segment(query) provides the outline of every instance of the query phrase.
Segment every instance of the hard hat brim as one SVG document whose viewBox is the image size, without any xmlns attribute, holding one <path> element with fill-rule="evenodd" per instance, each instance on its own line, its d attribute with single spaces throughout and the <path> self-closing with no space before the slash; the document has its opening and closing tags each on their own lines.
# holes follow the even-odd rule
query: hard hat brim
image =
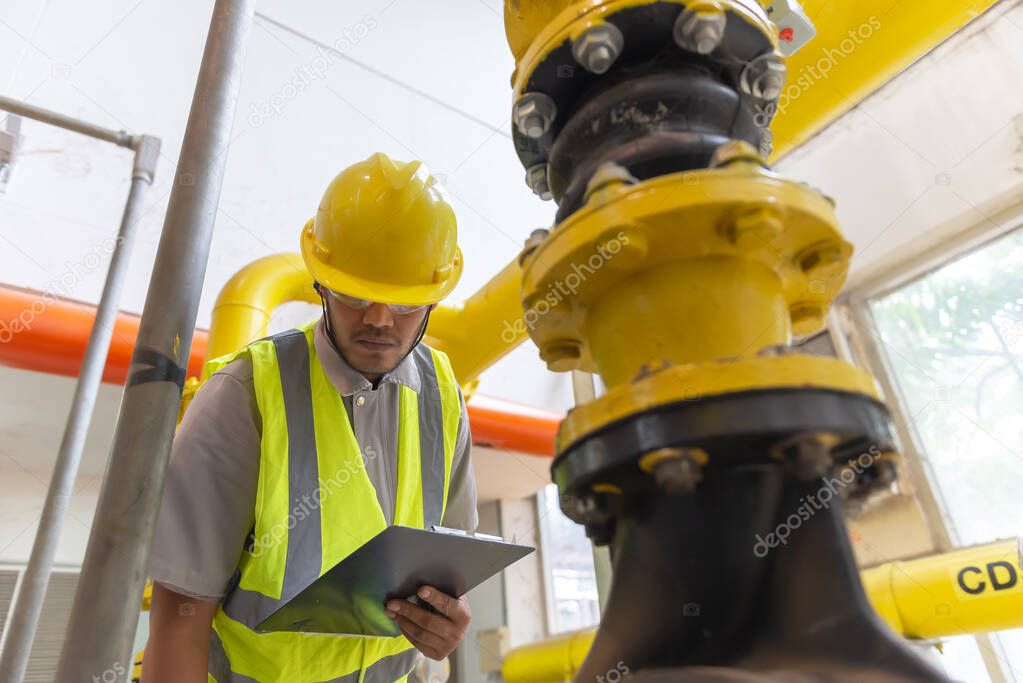
<svg viewBox="0 0 1023 683">
<path fill-rule="evenodd" d="M 427 285 L 418 285 L 404 286 L 364 279 L 325 264 L 315 256 L 313 240 L 304 233 L 301 238 L 301 251 L 306 267 L 315 280 L 330 289 L 354 297 L 382 303 L 404 305 L 418 305 L 439 303 L 453 291 L 462 274 L 463 262 L 461 250 L 456 246 L 456 254 L 451 273 L 443 281 Z"/>
</svg>

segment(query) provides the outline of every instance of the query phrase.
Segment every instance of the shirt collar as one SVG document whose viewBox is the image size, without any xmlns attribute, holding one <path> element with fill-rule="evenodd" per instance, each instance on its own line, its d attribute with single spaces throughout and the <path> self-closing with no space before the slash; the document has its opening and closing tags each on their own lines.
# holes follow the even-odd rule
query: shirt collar
<svg viewBox="0 0 1023 683">
<path fill-rule="evenodd" d="M 314 344 L 317 356 L 329 379 L 341 395 L 349 396 L 359 391 L 372 390 L 372 383 L 350 365 L 335 349 L 327 335 L 323 318 L 316 323 L 314 334 Z M 418 393 L 420 389 L 420 373 L 411 352 L 391 371 L 383 375 L 379 384 L 393 383 L 409 387 Z"/>
</svg>

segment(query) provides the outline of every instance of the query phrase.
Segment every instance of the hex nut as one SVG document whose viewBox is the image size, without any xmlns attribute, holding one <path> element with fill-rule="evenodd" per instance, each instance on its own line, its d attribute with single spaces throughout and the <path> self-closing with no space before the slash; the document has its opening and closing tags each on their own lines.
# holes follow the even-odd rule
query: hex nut
<svg viewBox="0 0 1023 683">
<path fill-rule="evenodd" d="M 711 6 L 684 10 L 680 13 L 673 26 L 673 38 L 677 45 L 683 49 L 703 55 L 709 54 L 718 47 L 724 35 L 726 24 L 726 15 L 721 9 Z"/>
<path fill-rule="evenodd" d="M 513 106 L 512 118 L 515 126 L 521 134 L 532 139 L 539 139 L 547 133 L 556 116 L 557 108 L 553 100 L 544 93 L 536 92 L 529 92 L 520 96 Z"/>
<path fill-rule="evenodd" d="M 756 57 L 746 65 L 740 76 L 740 87 L 743 93 L 764 100 L 775 100 L 780 96 L 786 78 L 786 66 L 781 56 L 772 52 L 768 52 Z"/>
<path fill-rule="evenodd" d="M 547 201 L 552 199 L 552 195 L 550 191 L 548 178 L 547 163 L 540 163 L 532 166 L 526 171 L 525 180 L 527 185 L 532 191 L 536 195 L 542 200 Z"/>
<path fill-rule="evenodd" d="M 621 32 L 614 24 L 602 23 L 589 28 L 576 38 L 572 47 L 573 56 L 580 65 L 589 72 L 596 75 L 601 75 L 607 72 L 621 54 L 624 43 L 624 37 Z"/>
</svg>

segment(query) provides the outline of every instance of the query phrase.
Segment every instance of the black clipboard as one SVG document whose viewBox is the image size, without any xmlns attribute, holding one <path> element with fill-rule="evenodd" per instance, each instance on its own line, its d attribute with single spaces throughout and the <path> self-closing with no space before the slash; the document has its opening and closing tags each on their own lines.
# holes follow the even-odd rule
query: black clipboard
<svg viewBox="0 0 1023 683">
<path fill-rule="evenodd" d="M 395 597 L 422 603 L 415 594 L 421 585 L 429 585 L 457 598 L 531 552 L 534 548 L 504 541 L 498 537 L 437 528 L 429 530 L 391 525 L 357 549 L 257 625 L 257 632 L 283 631 L 362 636 L 396 636 L 402 634 L 397 626 L 383 611 L 386 601 Z"/>
</svg>

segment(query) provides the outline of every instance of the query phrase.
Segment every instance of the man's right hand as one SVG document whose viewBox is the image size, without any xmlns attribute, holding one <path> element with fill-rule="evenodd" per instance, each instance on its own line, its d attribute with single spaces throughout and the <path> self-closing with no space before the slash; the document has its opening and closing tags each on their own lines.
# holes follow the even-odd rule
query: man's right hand
<svg viewBox="0 0 1023 683">
<path fill-rule="evenodd" d="M 205 683 L 207 679 L 207 660 L 213 619 L 217 609 L 217 603 L 203 601 L 177 593 L 159 584 L 154 582 L 150 610 L 150 633 L 143 658 L 142 683 Z"/>
</svg>

